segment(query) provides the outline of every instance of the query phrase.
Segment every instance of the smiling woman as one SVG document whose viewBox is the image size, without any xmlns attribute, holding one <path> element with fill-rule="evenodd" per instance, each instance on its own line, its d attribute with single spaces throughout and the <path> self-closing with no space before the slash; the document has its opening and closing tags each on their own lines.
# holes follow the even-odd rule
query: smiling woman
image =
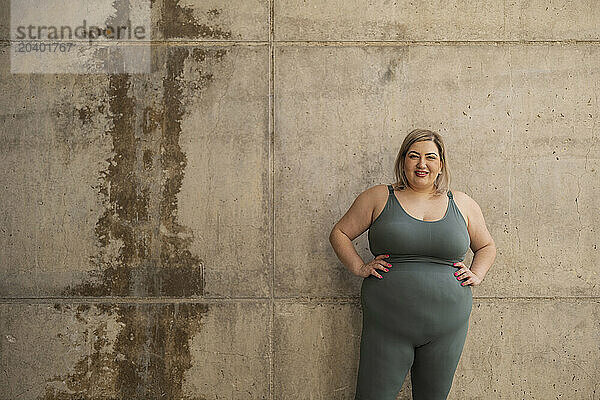
<svg viewBox="0 0 600 400">
<path fill-rule="evenodd" d="M 448 188 L 450 178 L 446 158 L 445 146 L 441 137 L 436 133 L 425 130 L 413 130 L 405 139 L 396 159 L 394 169 L 399 189 L 403 190 L 408 188 L 413 190 L 418 193 L 427 193 L 433 190 L 433 193 L 441 194 L 445 193 Z"/>
<path fill-rule="evenodd" d="M 359 367 L 355 399 L 395 400 L 409 369 L 411 373 L 413 400 L 442 400 L 447 398 L 466 338 L 472 305 L 471 285 L 479 285 L 495 257 L 495 247 L 477 204 L 463 192 L 448 190 L 449 175 L 444 144 L 439 134 L 428 130 L 413 130 L 404 139 L 395 162 L 396 184 L 377 185 L 360 194 L 348 211 L 334 227 L 329 239 L 340 260 L 355 274 L 363 278 L 360 297 L 363 317 Z M 367 229 L 370 251 L 375 258 L 367 264 L 362 261 L 351 242 Z M 471 269 L 462 264 L 470 245 L 476 255 Z"/>
</svg>

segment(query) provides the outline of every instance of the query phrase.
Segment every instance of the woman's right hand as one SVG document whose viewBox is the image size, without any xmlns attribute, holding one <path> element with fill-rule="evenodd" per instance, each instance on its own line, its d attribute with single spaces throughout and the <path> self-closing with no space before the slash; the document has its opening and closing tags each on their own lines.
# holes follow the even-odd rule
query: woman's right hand
<svg viewBox="0 0 600 400">
<path fill-rule="evenodd" d="M 379 255 L 372 260 L 368 263 L 362 265 L 359 269 L 356 274 L 361 277 L 366 278 L 372 274 L 380 279 L 384 279 L 377 271 L 378 269 L 383 271 L 388 272 L 388 268 L 385 267 L 389 267 L 393 266 L 382 259 L 389 257 L 389 255 Z"/>
</svg>

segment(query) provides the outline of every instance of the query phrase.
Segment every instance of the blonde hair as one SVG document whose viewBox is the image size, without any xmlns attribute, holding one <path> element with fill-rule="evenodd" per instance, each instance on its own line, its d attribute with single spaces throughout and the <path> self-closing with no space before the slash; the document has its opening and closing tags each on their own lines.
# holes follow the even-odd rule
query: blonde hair
<svg viewBox="0 0 600 400">
<path fill-rule="evenodd" d="M 438 149 L 442 168 L 441 172 L 436 178 L 434 185 L 436 187 L 435 194 L 443 194 L 448 190 L 450 178 L 445 152 L 445 146 L 442 137 L 436 132 L 424 129 L 414 129 L 406 136 L 401 146 L 395 162 L 394 169 L 396 181 L 394 188 L 402 190 L 410 186 L 404 171 L 404 163 L 405 157 L 412 144 L 422 141 L 433 141 L 436 145 Z"/>
</svg>

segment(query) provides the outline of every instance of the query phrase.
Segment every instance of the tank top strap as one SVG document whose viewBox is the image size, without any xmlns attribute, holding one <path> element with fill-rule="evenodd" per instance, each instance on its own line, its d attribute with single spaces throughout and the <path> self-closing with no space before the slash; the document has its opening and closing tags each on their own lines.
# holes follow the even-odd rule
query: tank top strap
<svg viewBox="0 0 600 400">
<path fill-rule="evenodd" d="M 448 189 L 447 194 L 450 199 L 453 199 L 453 195 L 451 191 Z"/>
<path fill-rule="evenodd" d="M 390 184 L 388 184 L 388 188 L 390 196 L 391 195 L 393 195 L 394 191 L 393 186 Z"/>
</svg>

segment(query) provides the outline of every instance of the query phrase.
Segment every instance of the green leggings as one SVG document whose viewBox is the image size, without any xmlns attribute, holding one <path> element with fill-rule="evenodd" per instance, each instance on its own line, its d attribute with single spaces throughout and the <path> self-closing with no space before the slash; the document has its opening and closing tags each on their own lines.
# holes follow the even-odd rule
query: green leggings
<svg viewBox="0 0 600 400">
<path fill-rule="evenodd" d="M 361 288 L 361 302 L 363 317 L 360 358 L 355 400 L 395 400 L 410 368 L 413 400 L 445 400 L 450 390 L 455 372 L 465 343 L 472 306 L 472 286 L 462 286 L 453 274 L 458 268 L 438 262 L 389 262 L 393 263 L 388 272 L 379 271 L 384 279 L 371 275 L 363 280 Z"/>
</svg>

